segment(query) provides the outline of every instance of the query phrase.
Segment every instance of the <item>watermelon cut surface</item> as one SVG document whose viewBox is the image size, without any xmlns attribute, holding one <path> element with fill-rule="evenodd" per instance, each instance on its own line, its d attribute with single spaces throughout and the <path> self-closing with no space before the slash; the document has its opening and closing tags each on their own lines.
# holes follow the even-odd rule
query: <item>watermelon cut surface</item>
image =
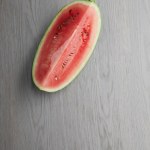
<svg viewBox="0 0 150 150">
<path fill-rule="evenodd" d="M 52 22 L 45 34 L 39 46 L 34 60 L 32 72 L 33 80 L 36 86 L 43 91 L 52 92 L 58 91 L 66 86 L 76 77 L 86 64 L 92 53 L 99 35 L 101 25 L 101 21 L 99 9 L 97 5 L 93 2 L 85 1 L 78 1 L 70 4 L 66 6 L 60 11 Z"/>
</svg>

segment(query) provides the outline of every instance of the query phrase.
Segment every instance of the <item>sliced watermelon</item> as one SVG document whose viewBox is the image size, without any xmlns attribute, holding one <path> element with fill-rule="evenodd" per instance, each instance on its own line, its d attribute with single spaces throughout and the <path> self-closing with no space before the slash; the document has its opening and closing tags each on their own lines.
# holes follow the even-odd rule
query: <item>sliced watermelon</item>
<svg viewBox="0 0 150 150">
<path fill-rule="evenodd" d="M 100 12 L 98 6 L 94 2 L 86 1 L 78 1 L 70 4 L 66 6 L 60 11 L 52 22 L 44 36 L 39 46 L 34 60 L 32 72 L 33 80 L 36 86 L 41 90 L 49 92 L 54 92 L 60 90 L 66 86 L 76 77 L 86 64 L 92 53 L 99 35 L 101 24 Z"/>
</svg>

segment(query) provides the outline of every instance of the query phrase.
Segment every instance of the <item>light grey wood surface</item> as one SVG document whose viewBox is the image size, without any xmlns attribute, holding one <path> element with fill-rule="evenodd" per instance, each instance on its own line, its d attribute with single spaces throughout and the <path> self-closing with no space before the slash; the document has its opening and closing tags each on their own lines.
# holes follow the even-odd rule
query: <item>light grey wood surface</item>
<svg viewBox="0 0 150 150">
<path fill-rule="evenodd" d="M 85 68 L 73 83 L 63 90 L 59 92 L 52 94 L 41 92 L 33 86 L 31 75 L 31 71 L 32 63 L 37 46 L 50 22 L 60 8 L 66 4 L 70 0 L 0 0 L 0 150 L 150 150 L 150 0 L 96 0 L 101 9 L 102 17 L 102 31 L 93 55 Z"/>
</svg>

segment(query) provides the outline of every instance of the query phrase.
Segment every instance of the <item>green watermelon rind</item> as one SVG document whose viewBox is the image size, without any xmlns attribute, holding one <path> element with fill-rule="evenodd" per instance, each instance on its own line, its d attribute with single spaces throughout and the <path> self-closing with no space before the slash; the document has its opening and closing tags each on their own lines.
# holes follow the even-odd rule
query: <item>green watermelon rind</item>
<svg viewBox="0 0 150 150">
<path fill-rule="evenodd" d="M 32 73 L 32 78 L 34 83 L 38 89 L 46 92 L 56 92 L 64 88 L 70 84 L 79 74 L 85 66 L 87 63 L 93 52 L 97 42 L 99 35 L 101 27 L 101 18 L 100 9 L 96 3 L 88 1 L 82 0 L 78 0 L 76 1 L 71 3 L 63 7 L 54 18 L 50 24 L 43 37 L 40 43 L 36 52 L 36 54 L 33 62 Z M 88 55 L 87 55 L 85 60 L 82 63 L 74 75 L 65 83 L 58 88 L 46 88 L 41 86 L 36 80 L 34 74 L 35 65 L 37 61 L 37 59 L 39 55 L 40 50 L 51 28 L 57 19 L 65 9 L 69 8 L 68 7 L 73 5 L 77 3 L 80 3 L 93 6 L 95 7 L 95 11 L 96 9 L 99 16 L 99 28 L 97 28 L 97 37 L 95 38 L 95 42 L 89 51 Z"/>
</svg>

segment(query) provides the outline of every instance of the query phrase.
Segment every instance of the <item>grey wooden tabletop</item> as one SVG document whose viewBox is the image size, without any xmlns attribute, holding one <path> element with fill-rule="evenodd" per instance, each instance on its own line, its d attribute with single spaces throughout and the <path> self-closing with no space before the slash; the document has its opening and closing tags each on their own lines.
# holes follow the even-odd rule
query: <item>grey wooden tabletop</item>
<svg viewBox="0 0 150 150">
<path fill-rule="evenodd" d="M 62 6 L 71 1 L 68 0 L 0 0 L 0 150 L 150 150 L 150 0 L 96 0 L 101 9 L 102 19 L 102 31 L 93 55 L 85 68 L 72 84 L 63 90 L 52 94 L 41 92 L 32 84 L 31 73 L 32 63 L 36 49 L 42 37 L 50 22 Z"/>
</svg>

